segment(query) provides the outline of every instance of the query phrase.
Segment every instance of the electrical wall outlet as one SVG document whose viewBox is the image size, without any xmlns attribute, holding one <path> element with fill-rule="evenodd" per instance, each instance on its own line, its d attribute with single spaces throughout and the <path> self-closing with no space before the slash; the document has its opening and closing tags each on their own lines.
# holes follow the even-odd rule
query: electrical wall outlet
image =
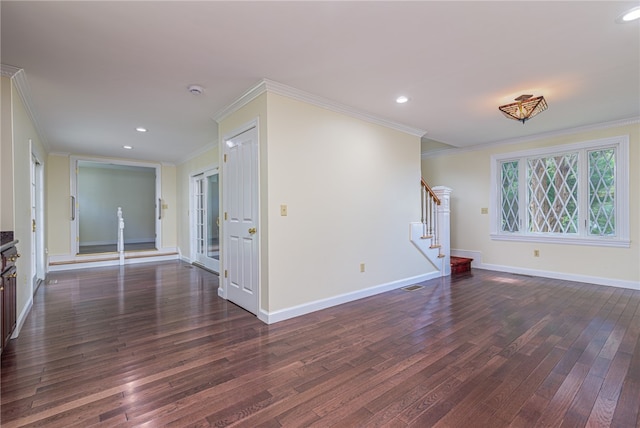
<svg viewBox="0 0 640 428">
<path fill-rule="evenodd" d="M 365 272 L 365 263 L 361 263 L 360 266 L 360 272 Z"/>
<path fill-rule="evenodd" d="M 484 207 L 482 208 L 481 209 L 481 214 L 488 214 L 488 208 Z"/>
<path fill-rule="evenodd" d="M 540 255 L 540 254 L 539 250 L 535 249 L 534 250 L 534 257 L 539 257 Z"/>
</svg>

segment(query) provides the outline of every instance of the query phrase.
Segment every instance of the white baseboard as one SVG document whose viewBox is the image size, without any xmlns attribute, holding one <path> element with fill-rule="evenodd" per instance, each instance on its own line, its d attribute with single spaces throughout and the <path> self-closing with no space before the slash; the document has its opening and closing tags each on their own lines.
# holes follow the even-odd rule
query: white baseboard
<svg viewBox="0 0 640 428">
<path fill-rule="evenodd" d="M 80 246 L 99 245 L 115 245 L 117 244 L 117 240 L 109 240 L 105 241 L 83 241 L 79 243 Z"/>
<path fill-rule="evenodd" d="M 452 249 L 450 253 L 454 256 L 472 258 L 473 260 L 471 264 L 472 268 L 534 276 L 571 281 L 623 288 L 636 290 L 640 290 L 640 282 L 610 278 L 598 277 L 593 276 L 559 272 L 541 270 L 511 266 L 483 263 L 481 252 L 475 251 Z"/>
<path fill-rule="evenodd" d="M 84 241 L 80 242 L 79 246 L 107 245 L 117 245 L 117 240 L 108 240 L 106 241 Z M 155 243 L 155 238 L 141 238 L 137 239 L 126 239 L 124 243 L 125 245 L 129 244 L 148 243 Z"/>
<path fill-rule="evenodd" d="M 118 253 L 107 253 L 103 254 L 81 255 L 53 255 L 49 257 L 48 272 L 62 271 L 80 269 L 110 266 L 115 266 L 119 265 L 119 260 Z M 158 250 L 125 252 L 124 265 L 163 261 L 178 260 L 179 256 L 176 247 L 169 247 Z"/>
<path fill-rule="evenodd" d="M 640 282 L 599 277 L 566 273 L 515 267 L 490 264 L 484 264 L 481 266 L 477 266 L 478 269 L 497 271 L 518 274 L 542 277 L 563 280 L 579 282 L 600 285 L 617 287 L 636 290 L 640 290 Z"/>
<path fill-rule="evenodd" d="M 14 331 L 11 336 L 12 339 L 18 337 L 21 330 L 32 308 L 33 304 L 33 296 L 30 296 L 28 302 L 23 308 L 16 321 L 16 327 Z"/>
<path fill-rule="evenodd" d="M 346 303 L 406 286 L 441 277 L 441 272 L 437 271 L 430 273 L 375 286 L 365 289 L 339 295 L 272 312 L 261 309 L 257 315 L 259 319 L 267 324 L 271 324 L 314 312 L 320 310 Z M 219 289 L 219 296 L 223 292 Z"/>
<path fill-rule="evenodd" d="M 471 268 L 476 267 L 480 268 L 482 264 L 482 253 L 478 251 L 465 250 L 455 249 L 451 249 L 451 255 L 455 257 L 460 257 L 473 259 L 471 263 Z"/>
</svg>

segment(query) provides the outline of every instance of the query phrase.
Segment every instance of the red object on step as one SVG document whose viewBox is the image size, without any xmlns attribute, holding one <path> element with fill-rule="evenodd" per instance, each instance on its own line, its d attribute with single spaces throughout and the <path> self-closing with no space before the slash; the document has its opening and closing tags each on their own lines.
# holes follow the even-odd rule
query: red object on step
<svg viewBox="0 0 640 428">
<path fill-rule="evenodd" d="M 468 272 L 471 270 L 471 263 L 474 259 L 459 257 L 451 256 L 450 258 L 451 270 L 451 274 L 454 274 Z"/>
</svg>

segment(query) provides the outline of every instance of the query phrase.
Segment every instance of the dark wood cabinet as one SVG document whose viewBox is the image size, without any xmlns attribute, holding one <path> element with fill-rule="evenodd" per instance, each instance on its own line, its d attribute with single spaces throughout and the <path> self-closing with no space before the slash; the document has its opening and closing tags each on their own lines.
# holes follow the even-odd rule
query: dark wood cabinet
<svg viewBox="0 0 640 428">
<path fill-rule="evenodd" d="M 9 245 L 3 245 L 3 249 L 1 253 L 2 269 L 0 292 L 0 311 L 1 333 L 0 353 L 4 350 L 16 326 L 16 296 L 17 272 L 15 262 L 20 256 L 14 243 Z"/>
</svg>

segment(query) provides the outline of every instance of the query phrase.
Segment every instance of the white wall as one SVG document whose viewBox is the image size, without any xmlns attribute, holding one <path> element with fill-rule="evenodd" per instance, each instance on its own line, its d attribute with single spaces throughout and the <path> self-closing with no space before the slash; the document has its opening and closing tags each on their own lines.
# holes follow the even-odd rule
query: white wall
<svg viewBox="0 0 640 428">
<path fill-rule="evenodd" d="M 17 285 L 17 301 L 18 329 L 24 320 L 31 305 L 33 293 L 31 271 L 32 253 L 35 247 L 35 242 L 32 242 L 31 215 L 31 166 L 32 150 L 42 162 L 46 157 L 46 153 L 35 128 L 31 117 L 24 105 L 16 88 L 12 83 L 11 88 L 12 92 L 11 105 L 13 140 L 13 167 L 14 201 L 13 207 L 14 215 L 14 237 L 19 240 L 18 249 L 21 256 L 16 263 L 18 272 Z M 47 164 L 45 161 L 44 166 L 46 175 Z M 6 204 L 3 199 L 2 204 Z M 47 245 L 45 236 L 45 246 Z"/>
<path fill-rule="evenodd" d="M 636 124 L 627 125 L 540 139 L 526 143 L 499 146 L 423 159 L 422 165 L 423 175 L 431 185 L 445 185 L 453 188 L 451 203 L 451 236 L 452 248 L 473 255 L 487 268 L 578 280 L 640 289 L 640 168 L 640 126 Z M 629 135 L 630 221 L 631 248 L 612 248 L 593 246 L 580 246 L 561 244 L 544 244 L 529 242 L 511 242 L 491 240 L 489 236 L 489 215 L 481 214 L 481 208 L 494 208 L 489 205 L 490 191 L 490 157 L 495 154 L 514 152 L 528 149 L 589 141 L 618 135 Z M 540 257 L 533 257 L 533 249 L 540 250 Z"/>
<path fill-rule="evenodd" d="M 155 242 L 156 194 L 156 184 L 155 169 L 142 167 L 122 167 L 116 166 L 109 168 L 88 165 L 78 167 L 79 237 L 81 245 L 94 245 L 115 244 L 117 240 L 117 208 L 121 206 L 125 222 L 124 237 L 124 243 Z"/>
<path fill-rule="evenodd" d="M 12 109 L 12 86 L 10 78 L 2 76 L 0 79 L 0 98 L 1 102 L 0 129 L 0 199 L 2 202 L 0 205 L 0 231 L 12 231 L 14 227 L 13 220 L 13 200 L 14 196 L 13 181 L 13 160 L 12 117 L 11 113 Z"/>
<path fill-rule="evenodd" d="M 420 220 L 420 138 L 274 94 L 268 94 L 269 256 L 270 312 L 342 294 L 421 275 L 434 270 L 428 261 L 414 248 L 409 239 L 409 223 Z M 279 216 L 280 204 L 288 204 L 288 217 Z M 365 263 L 365 273 L 360 272 L 360 263 Z"/>
<path fill-rule="evenodd" d="M 180 207 L 177 202 L 177 168 L 173 165 L 163 164 L 161 170 L 161 194 L 160 196 L 162 204 L 161 237 L 161 246 L 165 249 L 173 249 L 177 247 L 177 240 L 178 230 L 177 232 L 178 211 Z"/>
<path fill-rule="evenodd" d="M 46 193 L 48 249 L 48 255 L 68 255 L 72 253 L 70 240 L 71 216 L 70 183 L 70 173 L 69 156 L 63 155 L 49 154 L 47 161 L 46 181 L 48 188 Z"/>
<path fill-rule="evenodd" d="M 272 93 L 262 95 L 220 123 L 220 137 L 258 116 L 260 133 L 261 255 L 261 310 L 271 313 L 286 311 L 302 306 L 312 307 L 317 302 L 332 299 L 432 273 L 436 270 L 413 246 L 409 239 L 409 224 L 420 220 L 420 138 Z M 287 204 L 288 216 L 280 216 L 280 204 Z M 360 263 L 365 263 L 365 273 L 360 272 Z"/>
</svg>

